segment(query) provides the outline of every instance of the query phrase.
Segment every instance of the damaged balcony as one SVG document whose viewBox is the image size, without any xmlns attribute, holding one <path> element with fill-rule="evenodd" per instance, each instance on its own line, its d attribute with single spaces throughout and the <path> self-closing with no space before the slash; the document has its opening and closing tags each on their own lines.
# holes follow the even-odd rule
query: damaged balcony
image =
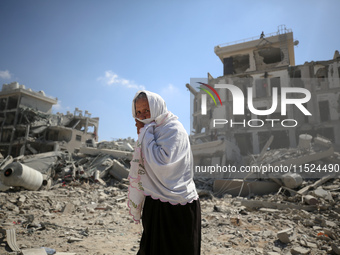
<svg viewBox="0 0 340 255">
<path fill-rule="evenodd" d="M 91 114 L 86 110 L 84 115 L 82 111 L 76 108 L 73 114 L 69 112 L 65 115 L 60 113 L 52 114 L 52 106 L 57 103 L 57 99 L 47 97 L 43 91 L 34 92 L 30 89 L 26 89 L 24 85 L 14 82 L 10 84 L 4 84 L 0 93 L 0 151 L 3 156 L 10 156 L 16 157 L 20 155 L 26 155 L 61 150 L 73 152 L 79 148 L 88 140 L 93 139 L 97 141 L 99 118 L 91 118 Z"/>
<path fill-rule="evenodd" d="M 52 114 L 52 107 L 58 100 L 48 97 L 42 91 L 34 92 L 15 82 L 10 84 L 4 84 L 0 96 L 0 119 L 1 123 L 0 130 L 0 190 L 19 189 L 21 188 L 31 190 L 45 189 L 52 185 L 63 183 L 79 183 L 85 181 L 99 182 L 106 185 L 102 178 L 112 177 L 119 181 L 127 178 L 129 165 L 132 155 L 134 140 L 130 138 L 111 142 L 98 142 L 98 132 L 99 118 L 93 118 L 88 111 L 84 112 L 77 108 L 73 113 L 69 112 L 65 114 L 60 113 Z"/>
</svg>

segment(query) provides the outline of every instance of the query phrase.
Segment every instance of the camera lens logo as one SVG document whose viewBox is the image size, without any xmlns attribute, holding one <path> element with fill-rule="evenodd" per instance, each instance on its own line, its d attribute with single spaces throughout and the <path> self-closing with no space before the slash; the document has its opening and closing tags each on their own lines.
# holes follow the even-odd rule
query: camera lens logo
<svg viewBox="0 0 340 255">
<path fill-rule="evenodd" d="M 206 115 L 207 111 L 207 96 L 206 94 L 202 94 L 201 97 L 202 102 L 201 105 L 201 113 L 202 115 Z M 216 90 L 211 86 L 207 84 L 200 82 L 196 82 L 202 85 L 207 87 L 208 88 L 212 91 L 214 92 L 214 93 L 217 97 L 218 98 L 221 105 L 221 106 L 223 105 L 220 97 Z M 206 92 L 213 100 L 215 104 L 216 107 L 217 105 L 217 103 L 214 97 L 210 91 L 204 88 L 200 87 L 197 87 L 201 90 Z"/>
</svg>

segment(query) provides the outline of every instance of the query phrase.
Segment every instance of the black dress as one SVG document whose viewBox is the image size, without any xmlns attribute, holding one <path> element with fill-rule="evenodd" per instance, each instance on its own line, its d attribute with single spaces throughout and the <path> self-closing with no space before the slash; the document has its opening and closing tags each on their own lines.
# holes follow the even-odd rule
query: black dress
<svg viewBox="0 0 340 255">
<path fill-rule="evenodd" d="M 137 255 L 200 255 L 201 239 L 201 211 L 199 199 L 185 205 L 173 205 L 167 202 L 162 202 L 159 200 L 154 200 L 148 195 L 145 200 L 142 217 L 143 232 L 140 244 L 140 248 Z"/>
</svg>

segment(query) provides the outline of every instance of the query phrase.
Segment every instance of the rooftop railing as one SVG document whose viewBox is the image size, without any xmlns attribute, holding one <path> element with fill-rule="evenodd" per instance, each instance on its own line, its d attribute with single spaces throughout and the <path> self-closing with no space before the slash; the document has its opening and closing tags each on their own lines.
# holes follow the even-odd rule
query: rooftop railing
<svg viewBox="0 0 340 255">
<path fill-rule="evenodd" d="M 228 46 L 238 44 L 243 43 L 260 39 L 262 35 L 258 35 L 260 36 L 255 36 L 248 38 L 239 40 L 226 43 L 225 43 L 215 46 L 215 50 L 218 46 L 219 48 Z M 267 33 L 269 34 L 264 34 L 262 38 L 270 37 L 280 35 L 280 34 L 291 33 L 292 31 L 292 29 L 288 29 L 284 28 L 282 29 L 278 29 L 278 31 L 277 32 Z"/>
</svg>

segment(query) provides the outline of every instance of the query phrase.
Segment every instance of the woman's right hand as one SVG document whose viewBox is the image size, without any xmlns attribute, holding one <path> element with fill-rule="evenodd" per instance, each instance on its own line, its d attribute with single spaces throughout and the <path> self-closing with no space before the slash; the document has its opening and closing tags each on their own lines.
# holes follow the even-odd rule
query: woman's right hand
<svg viewBox="0 0 340 255">
<path fill-rule="evenodd" d="M 135 125 L 137 128 L 137 133 L 139 136 L 140 130 L 143 126 L 144 128 L 144 123 L 136 119 L 135 118 L 136 124 Z"/>
</svg>

